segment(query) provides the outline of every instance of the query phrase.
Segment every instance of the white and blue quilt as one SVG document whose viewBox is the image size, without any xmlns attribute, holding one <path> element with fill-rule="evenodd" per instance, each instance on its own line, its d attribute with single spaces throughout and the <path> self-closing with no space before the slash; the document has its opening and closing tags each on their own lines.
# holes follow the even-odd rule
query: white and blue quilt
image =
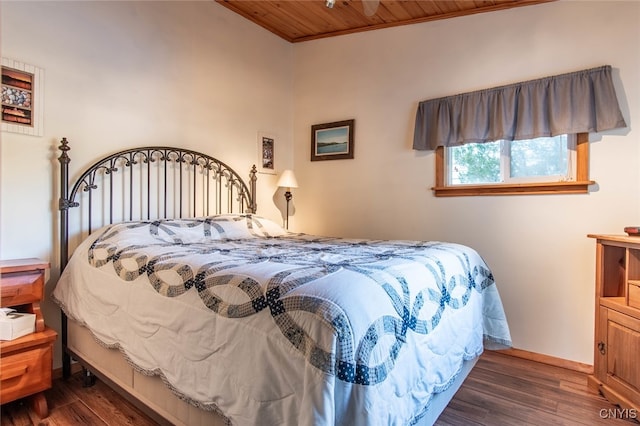
<svg viewBox="0 0 640 426">
<path fill-rule="evenodd" d="M 485 347 L 508 347 L 511 343 L 507 322 L 491 270 L 474 250 L 463 245 L 440 242 L 351 240 L 289 233 L 271 221 L 254 215 L 222 215 L 203 218 L 131 222 L 108 226 L 93 234 L 77 249 L 54 290 L 53 297 L 69 317 L 88 327 L 104 346 L 119 348 L 138 371 L 159 375 L 181 397 L 198 406 L 223 413 L 235 425 L 407 425 L 418 421 L 428 408 L 432 395 L 445 390 L 458 375 L 463 361 L 478 357 Z"/>
</svg>

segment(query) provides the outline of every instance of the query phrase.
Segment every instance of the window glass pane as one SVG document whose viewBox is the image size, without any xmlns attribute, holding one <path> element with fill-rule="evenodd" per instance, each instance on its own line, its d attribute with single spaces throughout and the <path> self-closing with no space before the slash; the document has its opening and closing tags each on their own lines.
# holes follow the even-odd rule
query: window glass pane
<svg viewBox="0 0 640 426">
<path fill-rule="evenodd" d="M 486 143 L 475 143 L 449 148 L 450 161 L 449 166 L 449 181 L 450 185 L 463 184 L 488 183 L 496 183 L 501 181 L 500 174 L 500 141 Z"/>
<path fill-rule="evenodd" d="M 546 137 L 527 140 L 511 141 L 510 160 L 511 177 L 560 176 L 567 175 L 567 164 L 568 159 L 567 138 L 566 134 L 555 137 Z"/>
</svg>

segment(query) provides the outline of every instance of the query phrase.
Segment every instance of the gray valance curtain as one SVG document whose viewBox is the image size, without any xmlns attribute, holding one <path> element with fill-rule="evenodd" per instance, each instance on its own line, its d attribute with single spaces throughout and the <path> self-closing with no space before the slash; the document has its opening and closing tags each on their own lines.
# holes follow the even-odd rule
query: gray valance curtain
<svg viewBox="0 0 640 426">
<path fill-rule="evenodd" d="M 478 91 L 420 102 L 417 111 L 413 147 L 417 150 L 434 150 L 439 146 L 450 146 L 499 140 L 517 140 L 565 134 L 602 131 L 626 126 L 619 107 L 611 76 L 611 65 Z"/>
</svg>

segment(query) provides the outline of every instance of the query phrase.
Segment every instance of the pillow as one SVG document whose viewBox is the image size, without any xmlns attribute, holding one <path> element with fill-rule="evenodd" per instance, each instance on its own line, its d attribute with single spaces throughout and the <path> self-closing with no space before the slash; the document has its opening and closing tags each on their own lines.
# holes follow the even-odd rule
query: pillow
<svg viewBox="0 0 640 426">
<path fill-rule="evenodd" d="M 223 214 L 200 219 L 212 226 L 212 238 L 213 236 L 213 228 L 217 231 L 220 238 L 235 239 L 261 237 L 274 237 L 286 235 L 288 233 L 281 226 L 270 220 L 260 216 L 249 214 Z"/>
<path fill-rule="evenodd" d="M 262 217 L 249 214 L 226 214 L 199 218 L 181 219 L 160 219 L 151 221 L 129 222 L 108 226 L 100 240 L 115 238 L 120 246 L 155 244 L 162 242 L 174 244 L 189 244 L 202 243 L 213 240 L 229 240 L 253 238 L 276 237 L 286 235 L 287 231 L 277 224 L 270 220 Z"/>
</svg>

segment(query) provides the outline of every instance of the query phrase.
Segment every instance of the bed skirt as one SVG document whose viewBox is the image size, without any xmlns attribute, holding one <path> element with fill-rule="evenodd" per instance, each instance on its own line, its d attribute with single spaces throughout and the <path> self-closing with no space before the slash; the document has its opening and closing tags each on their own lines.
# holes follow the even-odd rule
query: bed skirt
<svg viewBox="0 0 640 426">
<path fill-rule="evenodd" d="M 140 409 L 155 421 L 162 425 L 209 426 L 224 426 L 230 424 L 225 418 L 214 412 L 201 409 L 179 398 L 167 387 L 159 376 L 150 376 L 142 374 L 132 367 L 119 350 L 106 348 L 98 343 L 88 329 L 69 318 L 68 323 L 68 348 L 73 358 L 79 361 L 82 365 Z"/>
<path fill-rule="evenodd" d="M 107 348 L 99 344 L 87 328 L 70 319 L 68 319 L 68 350 L 74 359 L 123 396 L 160 425 L 209 426 L 225 426 L 231 424 L 226 418 L 215 412 L 203 410 L 181 399 L 170 390 L 159 376 L 149 376 L 136 371 L 118 349 Z M 419 426 L 433 425 L 477 362 L 477 358 L 465 362 L 455 382 L 446 391 L 434 396 L 427 411 L 417 424 Z"/>
</svg>

